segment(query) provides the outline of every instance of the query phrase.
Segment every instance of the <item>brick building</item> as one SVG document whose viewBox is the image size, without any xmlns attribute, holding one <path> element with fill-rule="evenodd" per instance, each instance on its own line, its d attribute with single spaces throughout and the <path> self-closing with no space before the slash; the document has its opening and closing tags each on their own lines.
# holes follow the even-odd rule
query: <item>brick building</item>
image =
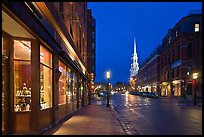
<svg viewBox="0 0 204 137">
<path fill-rule="evenodd" d="M 87 19 L 88 17 L 87 24 L 88 22 L 87 28 L 88 26 L 87 43 L 88 41 L 87 56 L 88 60 L 87 61 L 88 67 L 87 67 L 89 74 L 89 87 L 92 93 L 94 91 L 93 87 L 94 87 L 95 76 L 96 72 L 96 21 L 94 17 L 92 15 L 92 11 L 89 9 L 87 13 Z"/>
<path fill-rule="evenodd" d="M 90 71 L 88 69 L 89 63 L 88 53 L 90 46 L 88 42 L 89 36 L 87 11 L 88 13 L 87 2 L 8 2 L 4 1 L 2 4 L 2 134 L 37 134 L 57 124 L 78 109 L 88 104 L 89 97 L 88 99 L 89 88 L 88 90 L 89 75 Z M 95 75 L 95 71 L 91 72 Z M 91 59 L 94 61 L 95 57 Z"/>
<path fill-rule="evenodd" d="M 132 88 L 130 88 L 130 84 L 125 82 L 118 82 L 114 84 L 112 90 L 117 91 L 128 91 Z"/>
<path fill-rule="evenodd" d="M 136 89 L 139 91 L 143 91 L 154 92 L 160 95 L 160 57 L 161 45 L 159 45 L 150 55 L 143 63 L 142 65 L 141 63 L 140 69 L 137 75 L 136 76 Z"/>
<path fill-rule="evenodd" d="M 175 26 L 171 30 L 170 28 L 168 32 L 162 41 L 162 45 L 157 47 L 155 51 L 146 59 L 140 67 L 140 69 L 136 77 L 136 88 L 140 91 L 149 91 L 147 92 L 153 91 L 157 93 L 162 96 L 186 96 L 193 97 L 195 91 L 196 97 L 202 97 L 202 13 L 199 11 L 190 11 L 185 17 L 181 18 Z M 193 74 L 198 74 L 197 79 L 193 79 Z"/>
<path fill-rule="evenodd" d="M 180 20 L 173 28 L 169 30 L 166 36 L 164 37 L 162 46 L 163 46 L 160 57 L 161 59 L 161 67 L 160 65 L 161 71 L 161 96 L 181 96 L 186 95 L 192 96 L 194 88 L 192 74 L 194 73 L 198 73 L 198 84 L 196 85 L 198 97 L 201 95 L 202 83 L 202 14 L 198 11 L 192 11 Z"/>
</svg>

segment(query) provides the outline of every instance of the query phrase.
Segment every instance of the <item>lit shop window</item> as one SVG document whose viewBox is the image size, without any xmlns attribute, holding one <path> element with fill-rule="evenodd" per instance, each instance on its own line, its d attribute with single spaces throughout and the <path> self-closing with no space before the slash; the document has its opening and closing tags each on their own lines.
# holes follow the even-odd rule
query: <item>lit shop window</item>
<svg viewBox="0 0 204 137">
<path fill-rule="evenodd" d="M 199 32 L 199 24 L 197 22 L 195 25 L 195 32 Z"/>
<path fill-rule="evenodd" d="M 82 90 L 83 92 L 82 80 L 80 78 L 79 83 L 79 99 L 82 99 Z"/>
<path fill-rule="evenodd" d="M 82 97 L 84 89 L 83 84 L 84 86 L 84 82 L 82 81 L 80 89 L 81 90 L 81 94 L 80 99 L 82 99 Z"/>
<path fill-rule="evenodd" d="M 44 109 L 52 107 L 52 54 L 46 49 L 42 46 L 40 46 L 40 102 L 41 110 Z"/>
<path fill-rule="evenodd" d="M 59 62 L 59 70 L 61 73 L 59 80 L 58 84 L 59 83 L 58 87 L 59 89 L 58 93 L 59 95 L 59 105 L 66 104 L 66 81 L 67 77 L 66 72 L 66 68 L 65 64 L 63 64 L 60 60 Z"/>
<path fill-rule="evenodd" d="M 29 41 L 14 40 L 14 110 L 15 112 L 24 111 L 30 111 L 31 109 L 31 42 Z"/>
<path fill-rule="evenodd" d="M 6 52 L 5 51 L 4 41 L 4 38 L 2 38 L 2 54 L 3 56 Z"/>
<path fill-rule="evenodd" d="M 72 85 L 72 74 L 70 69 L 68 67 L 67 72 L 67 91 L 66 92 L 68 104 L 69 103 L 73 102 L 72 101 L 72 89 L 71 91 Z"/>
<path fill-rule="evenodd" d="M 77 80 L 76 73 L 73 73 L 73 101 L 77 101 L 76 97 L 77 89 Z"/>
</svg>

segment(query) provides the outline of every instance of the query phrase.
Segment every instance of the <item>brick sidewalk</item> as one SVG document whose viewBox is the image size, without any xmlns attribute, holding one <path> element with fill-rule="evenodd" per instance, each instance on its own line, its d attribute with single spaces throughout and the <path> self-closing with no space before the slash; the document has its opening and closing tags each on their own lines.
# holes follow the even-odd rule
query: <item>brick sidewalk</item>
<svg viewBox="0 0 204 137">
<path fill-rule="evenodd" d="M 116 118 L 111 111 L 111 108 L 100 105 L 92 104 L 90 105 L 85 106 L 79 110 L 70 118 L 62 124 L 59 124 L 58 126 L 51 129 L 43 133 L 42 135 L 125 135 L 127 134 L 123 129 L 119 122 Z"/>
</svg>

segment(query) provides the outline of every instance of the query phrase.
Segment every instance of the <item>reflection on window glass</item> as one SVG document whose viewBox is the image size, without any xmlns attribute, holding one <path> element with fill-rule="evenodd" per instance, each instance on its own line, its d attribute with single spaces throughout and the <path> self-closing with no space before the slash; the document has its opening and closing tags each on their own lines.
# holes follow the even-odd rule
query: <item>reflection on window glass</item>
<svg viewBox="0 0 204 137">
<path fill-rule="evenodd" d="M 48 67 L 52 68 L 52 55 L 48 50 L 41 46 L 40 49 L 40 62 L 47 66 L 50 66 Z"/>
<path fill-rule="evenodd" d="M 57 83 L 59 83 L 58 87 L 59 89 L 58 94 L 59 92 L 59 105 L 66 104 L 66 87 L 67 89 L 66 84 L 67 77 L 66 72 L 66 68 L 65 64 L 63 64 L 60 60 L 59 62 L 59 70 L 61 73 L 59 80 L 59 82 Z"/>
<path fill-rule="evenodd" d="M 42 46 L 40 46 L 40 103 L 41 109 L 44 109 L 52 107 L 52 54 Z"/>
<path fill-rule="evenodd" d="M 83 92 L 82 80 L 80 78 L 79 87 L 79 99 L 82 99 L 82 90 Z"/>
<path fill-rule="evenodd" d="M 31 43 L 32 42 L 28 41 L 14 40 L 14 59 L 25 60 L 30 60 L 31 58 Z"/>
<path fill-rule="evenodd" d="M 77 91 L 77 80 L 76 73 L 73 73 L 73 101 L 77 101 L 76 95 Z"/>
<path fill-rule="evenodd" d="M 5 54 L 4 46 L 5 48 L 4 43 L 4 38 L 2 38 L 2 54 Z"/>
<path fill-rule="evenodd" d="M 71 91 L 72 85 L 72 74 L 70 69 L 68 67 L 67 72 L 67 92 L 66 92 L 68 104 L 69 103 L 73 102 L 72 101 L 72 89 Z"/>
<path fill-rule="evenodd" d="M 22 111 L 30 111 L 31 109 L 31 61 L 30 63 L 31 57 L 31 42 L 29 41 L 24 41 L 14 40 L 14 110 L 15 112 Z"/>
<path fill-rule="evenodd" d="M 5 116 L 4 118 L 5 112 L 5 107 L 4 103 L 5 97 L 4 99 L 6 88 L 5 83 L 6 77 L 5 76 L 6 72 L 5 69 L 6 71 L 5 63 L 3 61 L 3 55 L 5 54 L 3 48 L 4 50 L 4 44 L 3 46 L 4 42 L 4 38 L 2 36 L 2 133 L 4 133 L 5 128 L 4 130 L 5 125 L 4 122 Z"/>
</svg>

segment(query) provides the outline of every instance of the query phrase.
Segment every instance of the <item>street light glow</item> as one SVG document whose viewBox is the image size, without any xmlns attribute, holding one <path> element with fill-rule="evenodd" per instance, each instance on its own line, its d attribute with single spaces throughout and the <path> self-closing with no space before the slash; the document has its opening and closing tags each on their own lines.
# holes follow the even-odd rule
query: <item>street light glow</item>
<svg viewBox="0 0 204 137">
<path fill-rule="evenodd" d="M 197 79 L 198 77 L 198 73 L 193 73 L 193 79 Z"/>
<path fill-rule="evenodd" d="M 110 91 L 109 87 L 110 85 L 109 80 L 111 73 L 110 75 L 110 71 L 108 71 L 107 70 L 106 75 L 108 81 L 107 94 L 107 102 L 106 107 L 110 107 L 109 101 L 110 99 L 110 95 L 109 97 Z"/>
</svg>

